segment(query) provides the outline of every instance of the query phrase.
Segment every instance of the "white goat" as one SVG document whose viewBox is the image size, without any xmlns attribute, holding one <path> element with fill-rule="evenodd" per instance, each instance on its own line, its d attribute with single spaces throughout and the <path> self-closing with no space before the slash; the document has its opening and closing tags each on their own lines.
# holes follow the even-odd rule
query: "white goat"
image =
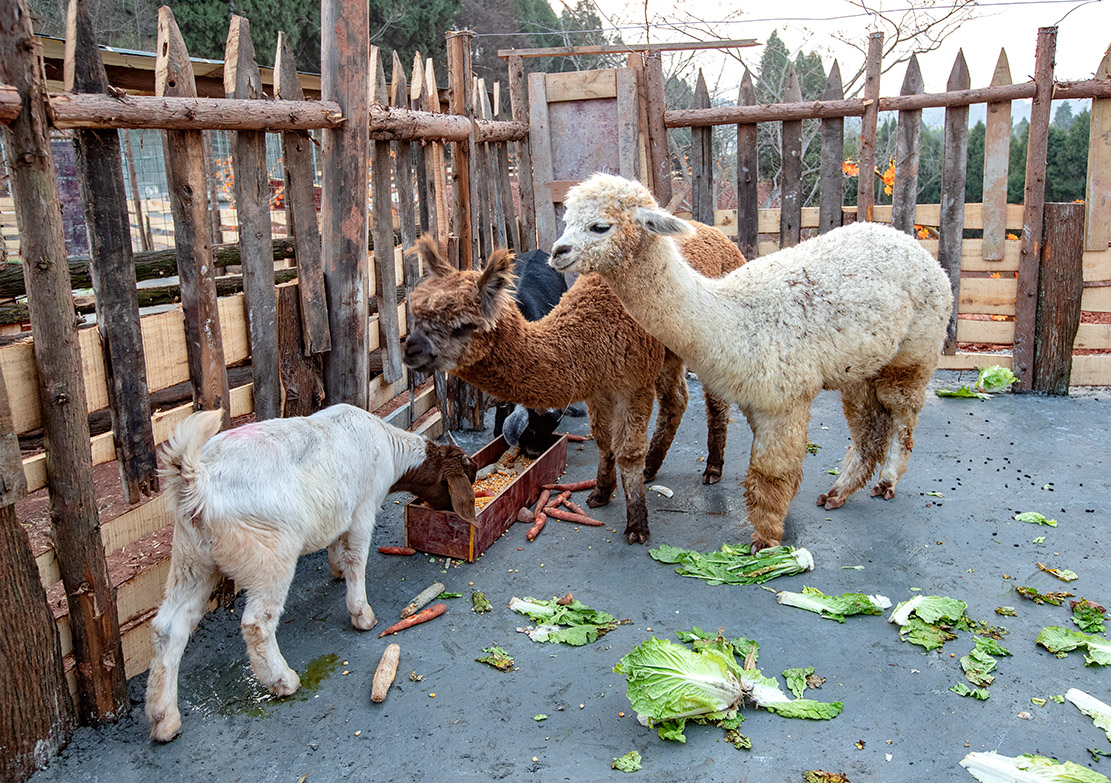
<svg viewBox="0 0 1111 783">
<path fill-rule="evenodd" d="M 355 628 L 368 631 L 377 621 L 365 593 L 365 573 L 376 513 L 389 491 L 411 491 L 437 508 L 451 508 L 474 525 L 474 463 L 457 445 L 438 445 L 419 435 L 401 430 L 358 408 L 340 403 L 308 417 L 277 419 L 249 424 L 216 436 L 222 421 L 221 411 L 197 412 L 181 423 L 163 451 L 162 478 L 175 519 L 171 565 L 163 602 L 153 622 L 154 654 L 148 678 L 146 705 L 153 740 L 169 741 L 182 730 L 177 702 L 177 676 L 184 648 L 222 572 L 247 592 L 241 625 L 252 667 L 259 681 L 280 697 L 298 690 L 301 681 L 282 656 L 274 634 L 300 555 L 326 547 L 333 575 L 346 579 L 346 606 Z"/>
</svg>

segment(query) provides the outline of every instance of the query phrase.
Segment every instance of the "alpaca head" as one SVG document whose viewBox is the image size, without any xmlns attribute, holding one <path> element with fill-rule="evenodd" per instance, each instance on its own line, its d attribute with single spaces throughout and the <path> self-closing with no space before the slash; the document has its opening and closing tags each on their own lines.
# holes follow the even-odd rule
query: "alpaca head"
<svg viewBox="0 0 1111 783">
<path fill-rule="evenodd" d="M 566 198 L 564 220 L 566 228 L 553 247 L 549 264 L 558 271 L 577 271 L 583 273 L 620 274 L 637 264 L 648 244 L 666 237 L 691 235 L 694 231 L 691 225 L 660 208 L 651 194 L 641 183 L 616 176 L 598 173 L 571 189 Z"/>
<path fill-rule="evenodd" d="M 481 272 L 456 270 L 442 257 L 436 242 L 428 235 L 418 240 L 416 250 L 430 275 L 412 291 L 410 302 L 414 323 L 405 341 L 404 361 L 407 366 L 419 372 L 447 371 L 460 366 L 469 366 L 484 359 L 489 347 L 484 341 L 476 338 L 495 329 L 499 319 L 507 308 L 513 308 L 513 257 L 507 250 L 499 249 L 492 254 L 485 269 Z"/>
</svg>

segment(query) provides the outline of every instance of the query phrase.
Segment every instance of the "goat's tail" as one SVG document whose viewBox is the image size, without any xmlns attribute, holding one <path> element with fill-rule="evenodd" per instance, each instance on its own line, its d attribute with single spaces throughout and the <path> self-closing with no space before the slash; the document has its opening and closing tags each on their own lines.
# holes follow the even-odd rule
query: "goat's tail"
<svg viewBox="0 0 1111 783">
<path fill-rule="evenodd" d="M 218 409 L 194 413 L 180 423 L 162 450 L 162 466 L 158 471 L 161 484 L 170 495 L 171 507 L 177 511 L 181 521 L 186 521 L 201 512 L 201 504 L 196 496 L 198 478 L 200 471 L 200 456 L 204 444 L 221 429 L 223 422 L 223 411 Z"/>
</svg>

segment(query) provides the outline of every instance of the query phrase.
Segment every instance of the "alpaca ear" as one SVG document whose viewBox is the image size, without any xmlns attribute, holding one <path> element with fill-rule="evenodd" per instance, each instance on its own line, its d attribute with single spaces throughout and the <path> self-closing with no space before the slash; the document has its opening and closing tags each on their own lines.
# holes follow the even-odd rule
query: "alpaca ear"
<svg viewBox="0 0 1111 783">
<path fill-rule="evenodd" d="M 507 249 L 499 248 L 492 253 L 478 280 L 478 287 L 480 294 L 482 315 L 491 325 L 495 323 L 503 305 L 507 302 L 514 285 L 513 256 Z"/>
<path fill-rule="evenodd" d="M 424 264 L 426 270 L 435 276 L 445 276 L 454 271 L 452 267 L 441 254 L 438 244 L 431 235 L 425 234 L 418 239 L 415 249 L 409 253 L 416 253 Z"/>
<path fill-rule="evenodd" d="M 641 207 L 636 209 L 634 216 L 635 222 L 644 228 L 648 233 L 665 236 L 689 236 L 695 233 L 694 228 L 687 222 L 662 209 L 653 209 Z"/>
</svg>

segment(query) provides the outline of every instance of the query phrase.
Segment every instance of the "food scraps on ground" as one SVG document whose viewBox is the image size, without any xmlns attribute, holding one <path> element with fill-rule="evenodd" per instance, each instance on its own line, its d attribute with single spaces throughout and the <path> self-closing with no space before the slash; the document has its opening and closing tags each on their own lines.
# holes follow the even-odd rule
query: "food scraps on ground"
<svg viewBox="0 0 1111 783">
<path fill-rule="evenodd" d="M 780 591 L 776 593 L 776 599 L 779 604 L 798 608 L 817 613 L 822 617 L 844 623 L 846 616 L 859 614 L 878 615 L 891 606 L 890 599 L 881 595 L 867 595 L 863 593 L 845 593 L 841 595 L 827 595 L 815 588 L 803 587 L 802 593 Z"/>
<path fill-rule="evenodd" d="M 1068 652 L 1083 647 L 1087 650 L 1085 661 L 1086 665 L 1111 665 L 1111 641 L 1097 635 L 1085 633 L 1061 626 L 1046 626 L 1038 635 L 1035 642 L 1060 658 L 1067 657 Z"/>
<path fill-rule="evenodd" d="M 512 670 L 514 666 L 514 659 L 510 656 L 508 652 L 499 646 L 493 646 L 482 649 L 486 655 L 475 659 L 476 662 L 484 663 L 493 667 L 503 672 L 508 672 Z"/>
<path fill-rule="evenodd" d="M 442 615 L 446 610 L 446 605 L 443 603 L 438 603 L 433 606 L 427 608 L 407 618 L 396 623 L 385 630 L 378 636 L 380 638 L 423 623 Z"/>
<path fill-rule="evenodd" d="M 779 576 L 791 575 L 813 570 L 814 566 L 813 557 L 807 549 L 784 546 L 766 548 L 753 555 L 749 544 L 731 545 L 726 544 L 717 552 L 704 553 L 663 545 L 649 551 L 650 556 L 659 562 L 679 565 L 675 572 L 681 575 L 702 579 L 711 585 L 732 584 L 758 584 Z"/>
<path fill-rule="evenodd" d="M 375 703 L 379 703 L 385 700 L 388 690 L 395 678 L 399 660 L 400 648 L 398 644 L 392 643 L 385 648 L 372 680 L 371 700 Z"/>
<path fill-rule="evenodd" d="M 472 599 L 472 611 L 480 614 L 489 612 L 493 609 L 492 605 L 483 592 L 477 590 L 472 592 L 471 601 Z"/>
<path fill-rule="evenodd" d="M 1093 719 L 1095 727 L 1105 730 L 1108 740 L 1111 740 L 1111 706 L 1085 692 L 1075 688 L 1071 688 L 1065 693 L 1065 698 L 1087 716 Z"/>
<path fill-rule="evenodd" d="M 942 647 L 945 642 L 957 638 L 954 629 L 997 636 L 1006 633 L 1005 629 L 994 628 L 984 623 L 974 621 L 965 614 L 967 605 L 964 601 L 942 596 L 926 596 L 918 595 L 906 601 L 900 602 L 889 617 L 889 622 L 900 626 L 900 636 L 905 641 L 921 646 L 928 651 Z"/>
<path fill-rule="evenodd" d="M 568 499 L 563 501 L 563 505 L 567 508 L 572 512 L 584 516 L 589 516 L 582 507 L 572 501 L 572 500 Z"/>
<path fill-rule="evenodd" d="M 1015 590 L 1023 597 L 1035 602 L 1037 604 L 1043 604 L 1048 603 L 1057 606 L 1061 605 L 1065 599 L 1072 597 L 1075 594 L 1065 591 L 1053 591 L 1043 594 L 1038 592 L 1036 588 L 1025 586 L 1015 586 Z"/>
<path fill-rule="evenodd" d="M 506 451 L 498 461 L 480 470 L 477 479 L 474 483 L 476 509 L 482 509 L 518 478 L 534 461 L 525 456 L 515 447 Z"/>
<path fill-rule="evenodd" d="M 401 610 L 400 617 L 403 619 L 411 616 L 435 599 L 438 595 L 444 591 L 445 585 L 440 582 L 436 582 L 423 590 Z"/>
<path fill-rule="evenodd" d="M 597 611 L 573 598 L 569 603 L 561 604 L 559 599 L 545 600 L 528 597 L 523 598 L 513 597 L 509 603 L 509 608 L 528 617 L 539 624 L 535 627 L 519 629 L 535 642 L 561 643 L 578 646 L 593 642 L 626 621 L 619 622 L 607 612 Z"/>
<path fill-rule="evenodd" d="M 1049 519 L 1039 512 L 1029 511 L 1015 514 L 1013 518 L 1017 521 L 1023 522 L 1031 524 L 1042 525 L 1053 527 L 1057 527 L 1057 520 L 1053 519 Z"/>
<path fill-rule="evenodd" d="M 412 548 L 403 546 L 380 546 L 378 549 L 379 553 L 386 555 L 405 556 L 416 555 L 416 550 Z"/>
<path fill-rule="evenodd" d="M 565 490 L 553 499 L 549 500 L 545 507 L 545 510 L 552 507 L 557 507 L 567 500 L 571 499 L 571 491 Z"/>
<path fill-rule="evenodd" d="M 650 486 L 649 489 L 656 492 L 665 497 L 669 498 L 673 497 L 674 493 L 671 489 L 663 485 L 656 484 Z"/>
<path fill-rule="evenodd" d="M 561 492 L 564 491 L 572 491 L 572 492 L 595 488 L 596 484 L 596 478 L 582 481 L 570 483 L 555 483 L 542 485 L 542 488 Z"/>
<path fill-rule="evenodd" d="M 990 696 L 989 688 L 970 688 L 964 683 L 958 682 L 949 688 L 950 691 L 965 697 L 971 696 L 978 700 L 987 700 Z"/>
<path fill-rule="evenodd" d="M 604 526 L 603 522 L 596 520 L 585 515 L 569 511 L 565 511 L 556 507 L 549 507 L 546 512 L 547 516 L 564 521 L 587 526 Z"/>
<path fill-rule="evenodd" d="M 1106 610 L 1102 605 L 1092 602 L 1085 598 L 1075 601 L 1070 601 L 1069 604 L 1072 611 L 1072 617 L 1074 622 L 1082 631 L 1090 633 L 1103 633 L 1106 629 L 1104 623 Z"/>
<path fill-rule="evenodd" d="M 593 439 L 589 437 L 577 434 L 566 433 L 566 437 L 569 442 L 576 442 L 581 443 Z"/>
<path fill-rule="evenodd" d="M 1080 577 L 1074 572 L 1068 569 L 1062 569 L 1049 567 L 1039 561 L 1035 564 L 1039 570 L 1050 574 L 1063 581 L 1068 582 L 1074 581 Z"/>
<path fill-rule="evenodd" d="M 542 511 L 535 515 L 532 526 L 527 532 L 526 537 L 528 541 L 534 541 L 545 525 L 547 520 L 547 515 Z"/>
<path fill-rule="evenodd" d="M 628 753 L 618 758 L 614 758 L 610 766 L 613 769 L 628 773 L 636 772 L 642 769 L 642 756 L 637 750 L 633 750 Z"/>
<path fill-rule="evenodd" d="M 849 778 L 842 773 L 824 771 L 822 770 L 812 770 L 804 772 L 803 783 L 850 783 Z"/>
<path fill-rule="evenodd" d="M 993 752 L 972 752 L 958 763 L 981 783 L 1013 783 L 1017 781 L 1029 781 L 1033 783 L 1111 783 L 1106 776 L 1071 761 L 1060 762 L 1051 758 L 1030 754 L 1014 757 L 1003 756 Z"/>
<path fill-rule="evenodd" d="M 409 680 L 413 682 L 419 682 L 424 679 L 423 675 L 418 674 L 414 669 L 409 675 Z"/>
</svg>

